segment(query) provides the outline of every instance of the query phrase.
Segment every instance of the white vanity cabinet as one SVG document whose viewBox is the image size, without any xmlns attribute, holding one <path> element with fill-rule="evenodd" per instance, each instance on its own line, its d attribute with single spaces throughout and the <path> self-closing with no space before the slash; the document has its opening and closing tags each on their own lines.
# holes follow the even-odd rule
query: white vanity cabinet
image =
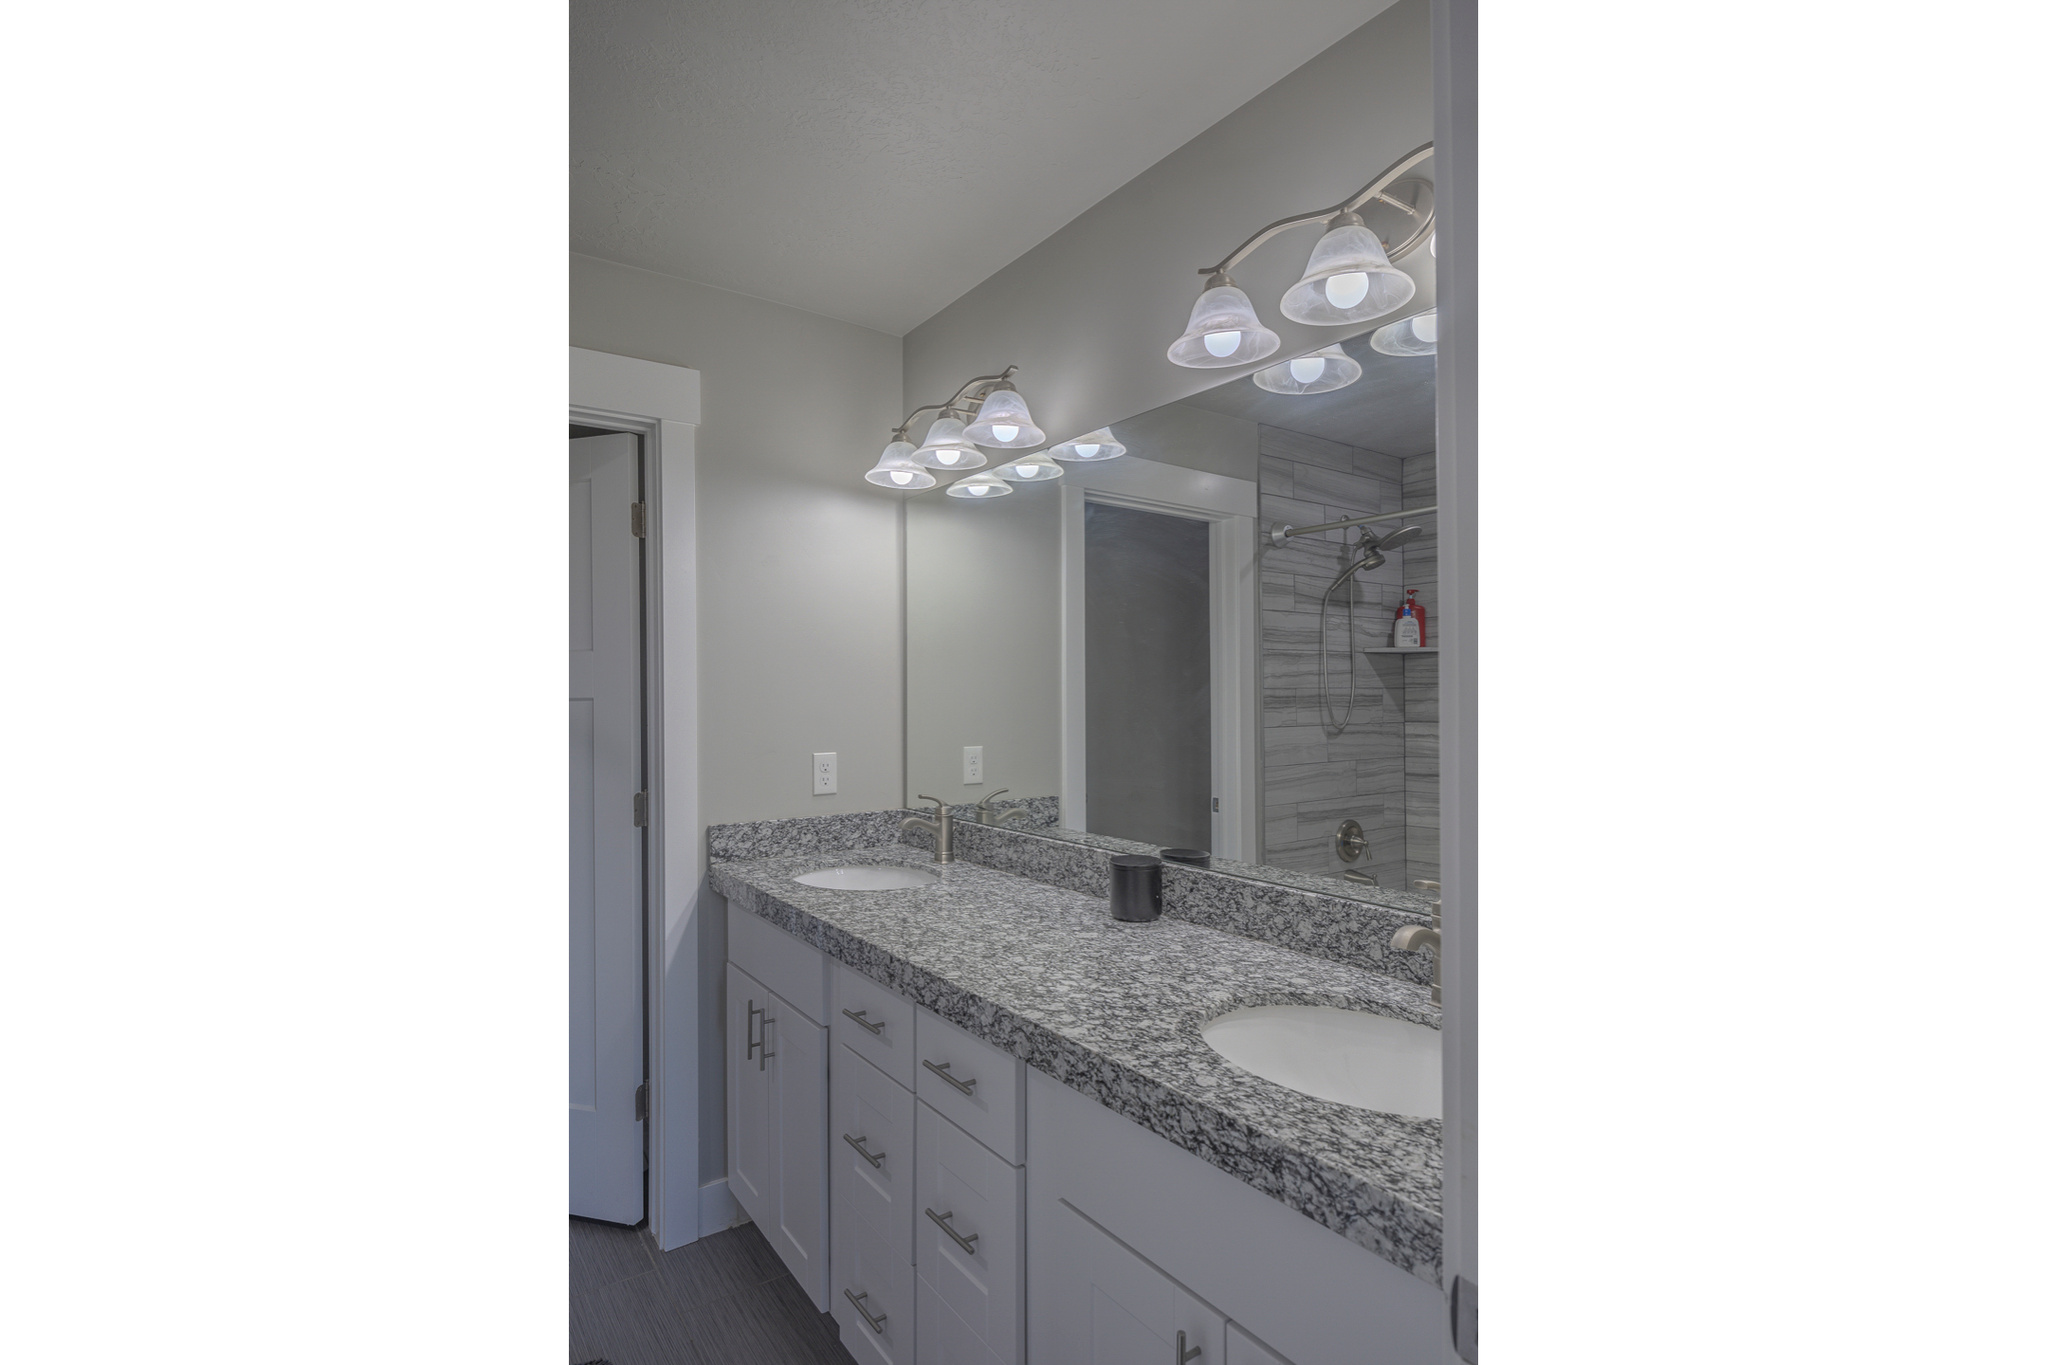
<svg viewBox="0 0 2048 1365">
<path fill-rule="evenodd" d="M 832 1312 L 849 1353 L 865 1365 L 913 1365 L 916 1355 L 915 1273 L 913 1269 L 916 1100 L 910 1092 L 848 1046 L 843 1028 L 833 1054 L 831 1128 Z"/>
<path fill-rule="evenodd" d="M 729 1185 L 733 1194 L 770 1242 L 806 1294 L 822 1309 L 827 1305 L 827 1176 L 825 1139 L 827 1114 L 828 1030 L 732 960 L 728 960 L 726 990 Z"/>
</svg>

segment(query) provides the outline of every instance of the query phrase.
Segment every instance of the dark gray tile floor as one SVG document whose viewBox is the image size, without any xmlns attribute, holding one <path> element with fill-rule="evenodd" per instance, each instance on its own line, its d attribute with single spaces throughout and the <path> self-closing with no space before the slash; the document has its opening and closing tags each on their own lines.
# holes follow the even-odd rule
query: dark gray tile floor
<svg viewBox="0 0 2048 1365">
<path fill-rule="evenodd" d="M 570 1361 L 574 1364 L 602 1358 L 614 1365 L 853 1365 L 829 1319 L 814 1308 L 753 1224 L 745 1224 L 666 1253 L 658 1251 L 645 1230 L 573 1218 L 570 1222 Z"/>
</svg>

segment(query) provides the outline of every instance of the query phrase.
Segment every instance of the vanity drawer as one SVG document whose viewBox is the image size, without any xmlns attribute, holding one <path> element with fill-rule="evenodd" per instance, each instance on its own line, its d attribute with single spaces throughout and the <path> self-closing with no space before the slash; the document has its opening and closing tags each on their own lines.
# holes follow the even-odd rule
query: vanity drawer
<svg viewBox="0 0 2048 1365">
<path fill-rule="evenodd" d="M 926 1104 L 917 1105 L 916 1259 L 922 1294 L 930 1293 L 1005 1365 L 1021 1365 L 1023 1337 L 1023 1170 L 1003 1160 Z"/>
<path fill-rule="evenodd" d="M 922 1007 L 917 1007 L 915 1088 L 918 1096 L 1010 1163 L 1020 1164 L 1024 1161 L 1023 1062 Z"/>
<path fill-rule="evenodd" d="M 1003 1365 L 1003 1360 L 974 1334 L 920 1275 L 918 1279 L 917 1308 L 917 1342 L 921 1355 L 921 1365 Z"/>
<path fill-rule="evenodd" d="M 820 951 L 758 916 L 735 908 L 728 913 L 728 959 L 818 1025 L 828 1021 L 826 1007 L 829 959 Z"/>
<path fill-rule="evenodd" d="M 832 1216 L 835 1228 L 859 1221 L 874 1225 L 893 1252 L 907 1263 L 913 1259 L 916 1099 L 907 1091 L 842 1045 L 834 1054 L 831 1081 L 831 1120 L 828 1144 L 831 1152 Z"/>
<path fill-rule="evenodd" d="M 891 1247 L 885 1234 L 863 1218 L 835 1219 L 830 1312 L 839 1325 L 842 1344 L 861 1365 L 915 1365 L 917 1328 L 915 1273 L 907 1258 Z"/>
<path fill-rule="evenodd" d="M 836 1037 L 906 1089 L 914 1089 L 914 1020 L 912 1003 L 844 964 L 835 962 L 831 1026 Z"/>
</svg>

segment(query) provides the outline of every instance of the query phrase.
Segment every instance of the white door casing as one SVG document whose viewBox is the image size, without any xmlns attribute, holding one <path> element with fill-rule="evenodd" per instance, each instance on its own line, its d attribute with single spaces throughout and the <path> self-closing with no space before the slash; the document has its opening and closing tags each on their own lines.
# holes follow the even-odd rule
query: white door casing
<svg viewBox="0 0 2048 1365">
<path fill-rule="evenodd" d="M 644 1217 L 644 1127 L 636 1112 L 636 1091 L 644 1078 L 641 944 L 644 933 L 641 832 L 634 815 L 642 776 L 639 551 L 631 520 L 638 482 L 636 437 L 618 434 L 570 440 L 570 942 L 569 1025 L 570 1213 L 630 1225 Z"/>
</svg>

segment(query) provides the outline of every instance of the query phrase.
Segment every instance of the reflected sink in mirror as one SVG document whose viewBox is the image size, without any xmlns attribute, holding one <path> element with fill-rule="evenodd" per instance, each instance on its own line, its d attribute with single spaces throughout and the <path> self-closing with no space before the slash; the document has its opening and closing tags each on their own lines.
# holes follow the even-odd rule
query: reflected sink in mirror
<svg viewBox="0 0 2048 1365">
<path fill-rule="evenodd" d="M 868 891 L 912 889 L 933 884 L 938 880 L 936 874 L 926 870 L 890 865 L 867 865 L 830 868 L 800 875 L 794 878 L 799 884 L 830 889 Z"/>
<path fill-rule="evenodd" d="M 1363 1011 L 1327 1007 L 1284 1005 L 1240 1009 L 1213 1019 L 1202 1028 L 1203 1039 L 1226 1060 L 1265 1079 L 1312 1096 L 1367 1109 L 1422 1118 L 1441 1118 L 1441 1033 L 1436 1029 Z"/>
</svg>

